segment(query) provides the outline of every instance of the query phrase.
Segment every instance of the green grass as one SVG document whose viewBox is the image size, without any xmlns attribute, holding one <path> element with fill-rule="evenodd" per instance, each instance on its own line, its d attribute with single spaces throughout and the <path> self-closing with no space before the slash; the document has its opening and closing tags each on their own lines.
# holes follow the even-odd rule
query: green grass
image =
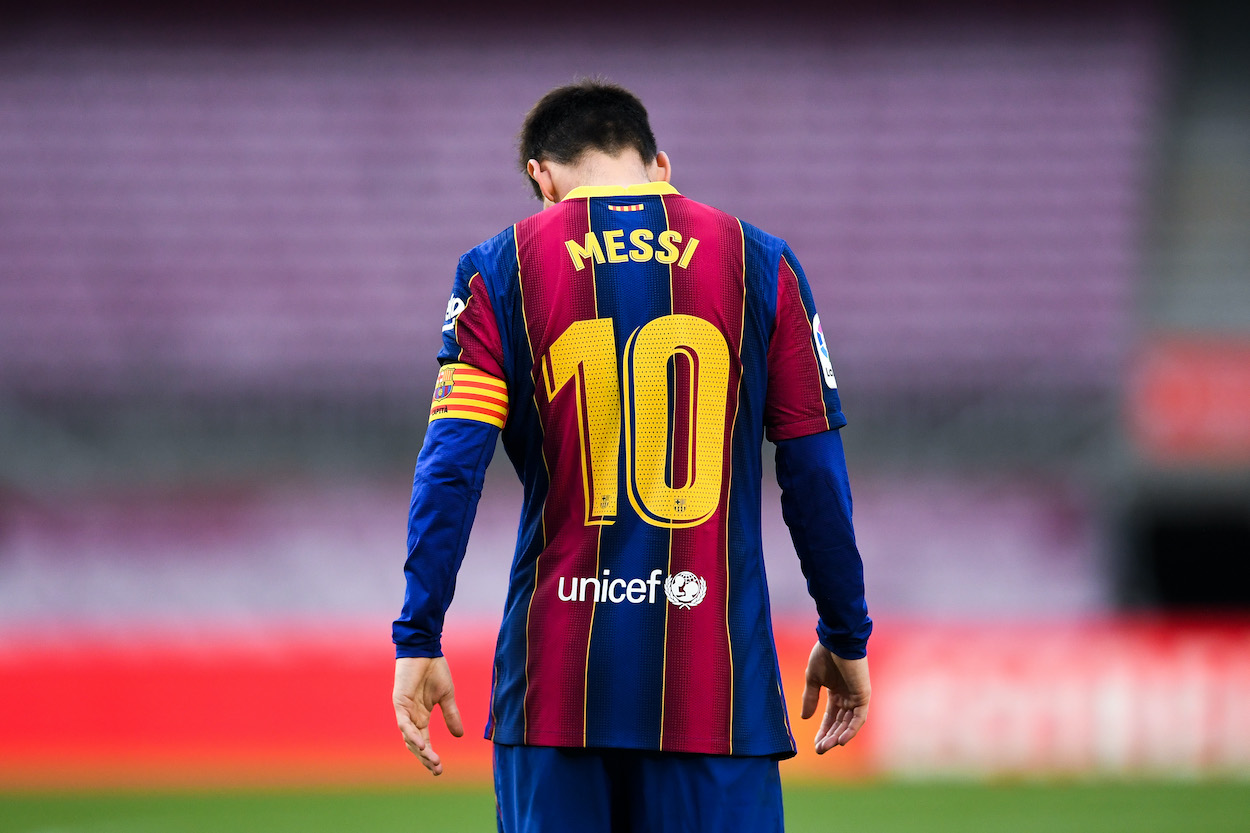
<svg viewBox="0 0 1250 833">
<path fill-rule="evenodd" d="M 838 830 L 856 833 L 899 833 L 909 831 L 976 833 L 1072 833 L 1076 831 L 1142 833 L 1243 833 L 1250 829 L 1250 785 L 1242 783 L 1133 782 L 1129 783 L 988 785 L 961 783 L 876 784 L 829 787 L 790 787 L 786 791 L 787 829 L 791 833 Z M 197 833 L 213 831 L 236 833 L 329 833 L 433 829 L 453 833 L 493 832 L 493 799 L 489 789 L 423 787 L 409 791 L 225 792 L 133 794 L 44 793 L 23 795 L 0 792 L 0 833 Z"/>
<path fill-rule="evenodd" d="M 1250 785 L 1231 783 L 1134 782 L 1130 783 L 989 785 L 958 783 L 887 784 L 864 787 L 787 790 L 787 830 L 793 833 L 837 829 L 859 833 L 892 833 L 912 830 L 927 833 L 1074 833 L 1085 831 L 1092 833 L 1245 833 L 1250 830 Z"/>
</svg>

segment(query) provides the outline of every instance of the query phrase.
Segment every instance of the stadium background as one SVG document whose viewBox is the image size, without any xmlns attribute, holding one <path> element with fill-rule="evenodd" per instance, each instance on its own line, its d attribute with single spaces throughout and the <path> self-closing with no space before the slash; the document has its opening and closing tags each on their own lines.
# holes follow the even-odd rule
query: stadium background
<svg viewBox="0 0 1250 833">
<path fill-rule="evenodd" d="M 304 8 L 261 3 L 167 10 L 162 4 L 54 4 L 7 12 L 0 29 L 0 792 L 411 785 L 422 780 L 392 727 L 389 625 L 401 602 L 404 517 L 452 270 L 459 253 L 538 207 L 515 168 L 513 138 L 526 108 L 547 89 L 581 74 L 604 74 L 641 94 L 682 191 L 786 237 L 805 262 L 831 345 L 850 425 L 845 432 L 873 617 L 874 717 L 861 739 L 832 757 L 803 754 L 785 770 L 791 784 L 871 778 L 1131 777 L 1244 783 L 1250 763 L 1250 27 L 1238 5 L 899 3 L 877 11 L 697 3 L 667 12 L 590 13 L 573 4 L 424 10 L 377 2 Z M 448 650 L 470 726 L 479 728 L 520 497 L 511 471 L 492 468 L 449 621 Z M 796 704 L 812 616 L 771 483 L 765 478 L 766 551 L 791 706 Z M 471 788 L 487 776 L 488 746 L 442 740 L 450 779 Z"/>
</svg>

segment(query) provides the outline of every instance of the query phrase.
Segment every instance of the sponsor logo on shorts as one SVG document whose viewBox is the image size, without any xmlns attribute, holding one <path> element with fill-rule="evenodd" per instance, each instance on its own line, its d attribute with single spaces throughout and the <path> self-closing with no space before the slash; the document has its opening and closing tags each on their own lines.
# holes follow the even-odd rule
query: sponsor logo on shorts
<svg viewBox="0 0 1250 833">
<path fill-rule="evenodd" d="M 689 571 L 683 571 L 663 579 L 663 570 L 653 569 L 647 579 L 613 577 L 610 570 L 604 569 L 600 577 L 559 577 L 557 585 L 557 593 L 559 600 L 567 602 L 592 602 L 618 604 L 653 604 L 657 601 L 661 587 L 668 602 L 683 610 L 699 605 L 706 593 L 706 580 Z"/>
</svg>

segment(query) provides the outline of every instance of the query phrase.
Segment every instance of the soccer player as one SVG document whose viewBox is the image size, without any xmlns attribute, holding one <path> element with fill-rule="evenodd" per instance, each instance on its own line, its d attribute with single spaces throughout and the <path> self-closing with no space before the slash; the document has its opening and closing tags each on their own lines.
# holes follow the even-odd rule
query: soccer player
<svg viewBox="0 0 1250 833">
<path fill-rule="evenodd" d="M 589 80 L 550 91 L 527 115 L 520 139 L 520 162 L 544 208 L 461 257 L 447 311 L 429 425 L 416 467 L 409 520 L 406 598 L 393 630 L 397 656 L 393 703 L 405 744 L 435 776 L 444 760 L 430 745 L 428 726 L 436 704 L 453 736 L 464 732 L 439 637 L 498 434 L 524 488 L 523 507 L 495 660 L 486 737 L 493 741 L 500 831 L 781 831 L 783 822 L 778 760 L 795 755 L 771 628 L 759 527 L 762 439 L 774 441 L 783 511 L 819 615 L 801 708 L 805 720 L 816 712 L 821 687 L 829 693 L 814 745 L 819 754 L 853 739 L 867 717 L 870 692 L 865 650 L 871 627 L 851 521 L 851 501 L 839 429 L 845 424 L 826 341 L 803 270 L 784 241 L 678 193 L 640 101 L 621 87 Z"/>
</svg>

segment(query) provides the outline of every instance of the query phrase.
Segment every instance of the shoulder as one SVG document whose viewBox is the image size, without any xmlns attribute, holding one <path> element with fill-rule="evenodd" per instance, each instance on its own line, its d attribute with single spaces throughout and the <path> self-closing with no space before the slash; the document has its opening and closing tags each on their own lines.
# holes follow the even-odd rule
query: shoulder
<svg viewBox="0 0 1250 833">
<path fill-rule="evenodd" d="M 501 234 L 514 233 L 514 239 L 528 240 L 540 235 L 549 230 L 563 230 L 570 212 L 581 212 L 584 216 L 587 201 L 583 199 L 575 199 L 545 208 L 519 221 Z"/>
<path fill-rule="evenodd" d="M 679 197 L 691 213 L 701 213 L 722 223 L 740 227 L 744 249 L 748 260 L 764 260 L 776 263 L 783 251 L 790 251 L 785 239 L 769 233 L 749 222 L 713 206 L 685 197 Z"/>
<path fill-rule="evenodd" d="M 788 245 L 784 239 L 763 230 L 754 225 L 739 219 L 747 245 L 754 246 L 767 251 L 780 253 L 784 250 L 788 250 Z"/>
<path fill-rule="evenodd" d="M 783 259 L 794 261 L 794 256 L 788 244 L 783 238 L 767 232 L 752 224 L 739 219 L 742 230 L 744 255 L 749 267 L 753 266 L 768 279 L 775 277 Z"/>
<path fill-rule="evenodd" d="M 472 263 L 476 271 L 493 271 L 492 267 L 502 260 L 506 260 L 509 254 L 514 258 L 516 241 L 515 226 L 509 226 L 494 236 L 477 245 L 461 256 L 461 264 Z"/>
<path fill-rule="evenodd" d="M 500 268 L 508 273 L 516 268 L 518 247 L 524 247 L 550 230 L 561 231 L 565 227 L 567 214 L 577 206 L 561 204 L 535 213 L 503 229 L 499 233 L 476 246 L 462 256 L 462 260 L 472 261 L 481 270 Z"/>
</svg>

